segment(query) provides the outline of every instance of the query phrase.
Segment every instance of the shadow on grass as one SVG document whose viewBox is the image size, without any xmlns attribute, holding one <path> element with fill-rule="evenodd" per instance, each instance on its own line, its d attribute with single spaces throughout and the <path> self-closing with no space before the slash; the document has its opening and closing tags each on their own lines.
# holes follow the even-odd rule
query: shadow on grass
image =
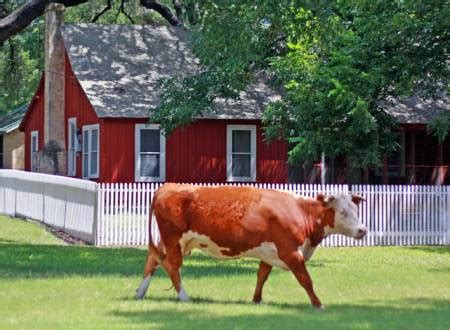
<svg viewBox="0 0 450 330">
<path fill-rule="evenodd" d="M 450 254 L 450 245 L 446 245 L 448 246 L 419 246 L 405 247 L 405 249 L 420 251 L 426 252 L 429 253 L 446 254 Z"/>
<path fill-rule="evenodd" d="M 174 290 L 174 297 L 160 296 L 154 296 L 151 291 L 143 300 L 149 302 L 163 303 L 168 302 L 170 303 L 187 304 L 186 307 L 190 304 L 226 305 L 233 305 L 252 306 L 256 307 L 260 305 L 253 303 L 250 295 L 248 299 L 230 300 L 218 299 L 203 297 L 190 296 L 188 302 L 181 302 L 177 297 Z M 264 301 L 260 304 L 263 306 L 267 306 L 286 309 L 293 309 L 298 310 L 300 305 L 301 307 L 314 309 L 308 304 L 303 304 L 303 305 L 292 303 L 281 303 L 270 301 Z M 121 301 L 139 301 L 134 297 L 126 296 L 118 300 Z"/>
<path fill-rule="evenodd" d="M 128 248 L 115 249 L 111 248 L 99 248 L 84 246 L 42 245 L 20 244 L 0 244 L 0 278 L 35 277 L 60 277 L 70 275 L 92 276 L 103 275 L 117 275 L 134 276 L 142 274 L 147 253 L 144 249 Z M 182 270 L 184 278 L 197 277 L 242 275 L 255 274 L 259 263 L 255 260 L 242 260 L 218 261 L 202 254 L 196 253 L 186 258 Z M 310 267 L 315 267 L 313 262 Z"/>
<path fill-rule="evenodd" d="M 370 300 L 359 304 L 330 305 L 323 311 L 314 310 L 311 306 L 303 304 L 285 304 L 269 303 L 259 306 L 248 303 L 236 310 L 227 313 L 227 309 L 220 309 L 220 305 L 233 304 L 244 305 L 241 301 L 233 302 L 199 298 L 186 303 L 178 303 L 176 308 L 171 308 L 167 303 L 162 306 L 157 298 L 154 304 L 149 304 L 147 311 L 114 310 L 112 315 L 132 326 L 143 327 L 196 329 L 200 328 L 241 329 L 257 328 L 262 329 L 298 329 L 304 326 L 321 329 L 348 329 L 361 328 L 392 329 L 396 328 L 409 329 L 448 329 L 450 325 L 449 309 L 450 305 L 448 301 L 433 299 L 414 298 L 402 301 L 395 301 L 383 302 Z M 204 303 L 219 305 L 208 308 L 208 312 L 202 313 Z M 261 306 L 264 312 L 259 312 Z"/>
</svg>

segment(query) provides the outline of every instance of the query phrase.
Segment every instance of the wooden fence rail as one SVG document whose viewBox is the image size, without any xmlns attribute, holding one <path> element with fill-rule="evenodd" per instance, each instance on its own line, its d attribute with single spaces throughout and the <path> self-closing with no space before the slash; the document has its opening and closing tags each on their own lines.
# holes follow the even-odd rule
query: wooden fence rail
<svg viewBox="0 0 450 330">
<path fill-rule="evenodd" d="M 367 200 L 359 208 L 359 216 L 361 220 L 369 229 L 369 233 L 363 240 L 357 241 L 340 235 L 336 235 L 326 238 L 321 245 L 328 246 L 366 246 L 389 245 L 441 245 L 450 244 L 450 186 L 417 186 L 331 185 L 286 184 L 243 184 L 262 188 L 283 190 L 306 196 L 315 197 L 318 193 L 333 194 L 341 194 L 354 193 L 360 195 Z M 96 231 L 96 244 L 100 246 L 121 246 L 146 245 L 149 239 L 148 232 L 149 206 L 155 191 L 160 187 L 160 183 L 137 183 L 133 184 L 98 184 L 98 211 Z M 152 225 L 153 238 L 156 242 L 159 238 L 156 224 L 153 220 Z M 200 184 L 204 186 L 214 186 L 220 184 Z"/>
</svg>

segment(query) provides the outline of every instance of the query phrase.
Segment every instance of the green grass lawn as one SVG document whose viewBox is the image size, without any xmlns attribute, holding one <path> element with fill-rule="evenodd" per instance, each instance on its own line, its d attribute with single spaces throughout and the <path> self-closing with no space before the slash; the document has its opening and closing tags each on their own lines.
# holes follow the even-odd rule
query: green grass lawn
<svg viewBox="0 0 450 330">
<path fill-rule="evenodd" d="M 251 300 L 256 280 L 257 261 L 249 260 L 219 262 L 198 253 L 186 259 L 183 269 L 184 287 L 193 300 L 186 303 L 178 302 L 169 280 L 164 272 L 159 270 L 152 283 L 146 299 L 137 302 L 133 297 L 139 283 L 146 252 L 142 249 L 113 249 L 66 245 L 35 224 L 0 216 L 0 329 L 197 329 L 353 329 L 450 329 L 450 247 L 430 247 L 320 248 L 308 264 L 318 295 L 327 308 L 322 311 L 312 310 L 305 292 L 288 272 L 277 270 L 273 271 L 266 285 L 262 305 L 253 305 Z"/>
</svg>

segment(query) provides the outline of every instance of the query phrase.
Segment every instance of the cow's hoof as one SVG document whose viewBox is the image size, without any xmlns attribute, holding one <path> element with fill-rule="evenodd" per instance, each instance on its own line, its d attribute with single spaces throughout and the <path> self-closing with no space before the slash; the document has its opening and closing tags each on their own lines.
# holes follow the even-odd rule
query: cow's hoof
<svg viewBox="0 0 450 330">
<path fill-rule="evenodd" d="M 325 309 L 325 306 L 323 305 L 313 305 L 313 308 L 316 310 L 320 310 L 318 311 L 323 310 Z"/>
<path fill-rule="evenodd" d="M 185 302 L 185 301 L 189 301 L 189 296 L 188 296 L 183 288 L 181 288 L 180 292 L 179 290 L 178 296 L 179 300 Z"/>
<path fill-rule="evenodd" d="M 146 276 L 148 277 L 144 278 L 138 289 L 136 289 L 136 291 L 135 298 L 139 300 L 144 298 L 150 284 L 151 278 L 150 276 Z"/>
<path fill-rule="evenodd" d="M 257 305 L 258 305 L 262 303 L 262 299 L 253 299 L 253 303 Z"/>
</svg>

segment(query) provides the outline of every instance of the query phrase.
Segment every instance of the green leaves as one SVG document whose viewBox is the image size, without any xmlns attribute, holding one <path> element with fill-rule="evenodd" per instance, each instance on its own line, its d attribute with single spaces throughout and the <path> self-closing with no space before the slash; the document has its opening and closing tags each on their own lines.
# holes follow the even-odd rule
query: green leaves
<svg viewBox="0 0 450 330">
<path fill-rule="evenodd" d="M 0 49 L 0 112 L 5 112 L 13 110 L 24 103 L 29 102 L 38 84 L 44 60 L 42 31 L 43 27 L 43 20 L 39 19 L 31 25 L 20 34 L 8 40 Z"/>
<path fill-rule="evenodd" d="M 450 127 L 450 114 L 446 113 L 443 113 L 435 117 L 428 123 L 427 127 L 427 131 L 428 133 L 433 135 L 438 139 L 439 143 L 442 143 L 448 135 Z"/>
</svg>

